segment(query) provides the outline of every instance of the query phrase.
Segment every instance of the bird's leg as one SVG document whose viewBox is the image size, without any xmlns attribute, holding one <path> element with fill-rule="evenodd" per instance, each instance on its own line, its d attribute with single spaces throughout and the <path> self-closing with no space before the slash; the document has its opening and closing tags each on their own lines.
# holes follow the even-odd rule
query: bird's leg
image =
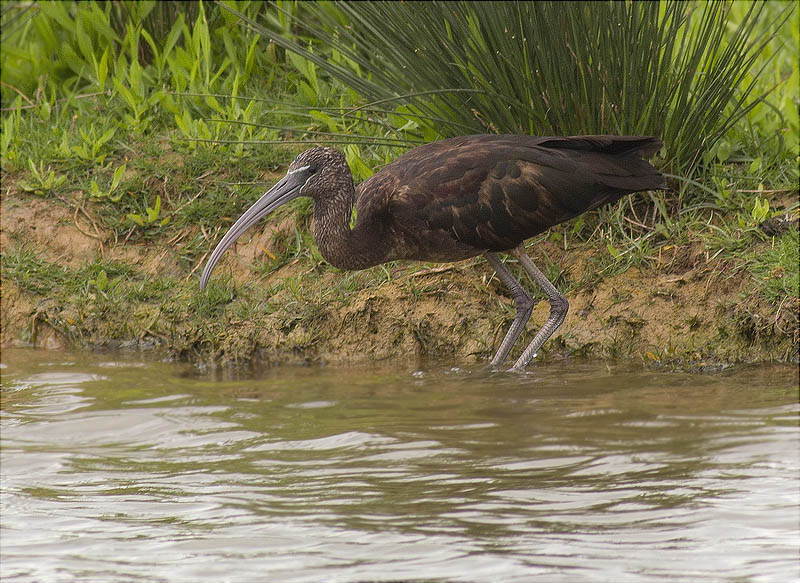
<svg viewBox="0 0 800 583">
<path fill-rule="evenodd" d="M 496 367 L 504 362 L 508 354 L 522 332 L 531 314 L 533 306 L 533 301 L 510 271 L 495 253 L 486 252 L 485 257 L 494 270 L 511 292 L 515 303 L 516 311 L 516 316 L 491 362 L 491 366 Z"/>
<path fill-rule="evenodd" d="M 561 325 L 568 311 L 569 306 L 567 301 L 537 267 L 526 253 L 523 244 L 511 251 L 531 278 L 538 283 L 548 296 L 551 306 L 550 313 L 546 322 L 510 370 L 523 370 L 536 355 L 538 351 L 544 343 Z"/>
</svg>

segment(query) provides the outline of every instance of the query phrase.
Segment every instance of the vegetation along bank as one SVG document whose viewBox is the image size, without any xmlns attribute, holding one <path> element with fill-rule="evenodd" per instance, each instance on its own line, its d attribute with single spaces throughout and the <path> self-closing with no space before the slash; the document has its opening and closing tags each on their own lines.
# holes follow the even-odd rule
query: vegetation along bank
<svg viewBox="0 0 800 583">
<path fill-rule="evenodd" d="M 356 272 L 337 271 L 321 258 L 310 235 L 310 200 L 300 199 L 279 210 L 226 254 L 206 291 L 198 289 L 199 274 L 210 250 L 241 212 L 281 176 L 292 159 L 311 144 L 331 144 L 343 150 L 358 182 L 415 144 L 468 133 L 592 134 L 658 135 L 666 144 L 652 161 L 668 176 L 669 191 L 635 195 L 530 239 L 527 250 L 571 303 L 568 318 L 538 358 L 585 356 L 695 365 L 798 359 L 798 15 L 794 3 L 683 5 L 506 3 L 492 13 L 481 3 L 460 3 L 448 13 L 404 4 L 35 2 L 2 6 L 2 345 L 146 350 L 202 364 L 353 362 L 441 357 L 457 361 L 488 362 L 515 313 L 509 293 L 482 257 L 450 265 L 398 262 Z M 527 343 L 550 309 L 544 295 L 540 298 L 520 347 Z M 367 30 L 351 25 L 365 18 L 380 26 Z M 579 38 L 565 44 L 557 29 Z M 523 270 L 511 259 L 507 264 L 518 277 Z M 635 59 L 618 63 L 621 48 Z M 591 57 L 574 46 L 591 47 Z"/>
</svg>

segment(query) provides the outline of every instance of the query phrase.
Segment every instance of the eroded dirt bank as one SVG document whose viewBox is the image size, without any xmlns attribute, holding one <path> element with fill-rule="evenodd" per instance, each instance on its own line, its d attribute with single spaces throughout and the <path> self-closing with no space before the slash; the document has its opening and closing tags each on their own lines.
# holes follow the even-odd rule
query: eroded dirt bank
<svg viewBox="0 0 800 583">
<path fill-rule="evenodd" d="M 356 362 L 368 360 L 447 356 L 470 361 L 489 359 L 514 315 L 512 300 L 483 259 L 448 265 L 398 264 L 388 269 L 348 274 L 295 259 L 269 273 L 253 270 L 285 224 L 258 229 L 223 260 L 219 273 L 232 273 L 232 280 L 218 285 L 215 303 L 198 290 L 196 270 L 203 256 L 187 259 L 182 243 L 193 238 L 191 231 L 132 245 L 96 229 L 58 200 L 6 198 L 2 200 L 2 245 L 4 264 L 2 287 L 2 346 L 31 345 L 49 348 L 76 347 L 158 350 L 174 358 L 200 363 Z M 546 241 L 530 251 L 537 262 L 544 251 L 563 271 L 559 287 L 569 290 L 570 312 L 564 324 L 544 348 L 540 358 L 559 358 L 569 355 L 642 359 L 648 362 L 714 363 L 798 360 L 797 305 L 771 305 L 756 296 L 747 273 L 690 246 L 666 246 L 658 266 L 634 267 L 617 276 L 600 273 L 591 248 L 564 250 Z M 92 265 L 116 265 L 122 274 L 104 284 L 87 276 L 85 284 L 74 281 Z M 514 356 L 545 319 L 550 305 L 539 302 Z M 47 273 L 62 277 L 48 286 Z M 30 268 L 21 263 L 22 258 L 33 258 Z M 156 277 L 160 286 L 149 284 Z"/>
</svg>

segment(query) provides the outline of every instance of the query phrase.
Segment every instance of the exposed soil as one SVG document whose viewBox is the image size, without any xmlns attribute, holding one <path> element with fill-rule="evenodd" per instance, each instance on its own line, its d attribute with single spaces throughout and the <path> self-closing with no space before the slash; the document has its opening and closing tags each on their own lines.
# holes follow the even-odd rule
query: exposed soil
<svg viewBox="0 0 800 583">
<path fill-rule="evenodd" d="M 208 316 L 192 312 L 190 299 L 197 294 L 197 272 L 181 264 L 174 231 L 169 240 L 136 245 L 119 241 L 61 202 L 51 199 L 8 197 L 2 199 L 2 248 L 4 254 L 24 244 L 51 262 L 76 268 L 99 257 L 126 262 L 138 273 L 174 278 L 176 290 L 170 290 L 170 301 L 149 300 L 122 307 L 89 299 L 57 299 L 28 292 L 6 277 L 2 282 L 2 346 L 31 345 L 48 348 L 89 347 L 156 349 L 176 358 L 202 363 L 348 362 L 447 356 L 476 362 L 490 358 L 514 315 L 513 302 L 484 260 L 437 266 L 410 264 L 394 271 L 383 283 L 353 292 L 344 300 L 321 305 L 288 302 L 285 310 L 254 309 L 251 317 L 237 317 L 235 309 Z M 666 246 L 658 267 L 632 268 L 623 274 L 605 277 L 598 273 L 591 248 L 565 251 L 547 242 L 531 250 L 535 261 L 546 252 L 553 264 L 563 266 L 567 280 L 578 284 L 567 296 L 571 309 L 564 324 L 546 345 L 540 358 L 559 358 L 576 354 L 659 362 L 712 364 L 798 359 L 797 305 L 772 306 L 756 297 L 745 271 L 733 271 L 723 261 L 710 261 L 704 249 Z M 292 228 L 288 222 L 260 228 L 224 258 L 223 265 L 240 287 L 238 301 L 247 301 L 249 292 L 293 276 L 302 282 L 307 265 L 291 263 L 265 276 L 253 272 L 252 265 L 268 248 L 275 234 Z M 537 304 L 526 334 L 512 356 L 517 353 L 546 318 L 550 306 L 545 300 Z M 345 274 L 328 269 L 313 285 L 332 286 Z"/>
</svg>

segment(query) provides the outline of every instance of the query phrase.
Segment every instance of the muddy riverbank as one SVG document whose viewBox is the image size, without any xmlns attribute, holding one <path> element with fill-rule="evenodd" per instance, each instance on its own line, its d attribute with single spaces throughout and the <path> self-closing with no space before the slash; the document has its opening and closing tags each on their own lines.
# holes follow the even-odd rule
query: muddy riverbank
<svg viewBox="0 0 800 583">
<path fill-rule="evenodd" d="M 168 236 L 135 242 L 121 240 L 64 201 L 4 193 L 2 203 L 2 346 L 155 350 L 169 357 L 201 364 L 233 364 L 242 366 L 293 362 L 335 362 L 442 357 L 479 361 L 490 358 L 514 314 L 512 299 L 482 258 L 445 266 L 401 262 L 356 273 L 339 272 L 321 261 L 295 259 L 270 267 L 276 245 L 296 231 L 292 217 L 256 229 L 225 257 L 208 294 L 199 291 L 197 281 L 204 254 L 186 258 L 186 245 L 201 235 L 191 227 L 170 231 Z M 570 314 L 538 358 L 557 359 L 572 355 L 705 365 L 731 362 L 798 361 L 797 305 L 772 305 L 757 294 L 751 275 L 694 244 L 662 246 L 657 261 L 620 271 L 601 267 L 592 246 L 573 246 L 567 251 L 549 239 L 529 249 L 535 260 L 555 273 L 559 288 L 569 290 Z M 545 319 L 549 305 L 541 300 L 534 310 L 525 343 Z M 212 245 L 215 235 L 203 233 Z"/>
</svg>

